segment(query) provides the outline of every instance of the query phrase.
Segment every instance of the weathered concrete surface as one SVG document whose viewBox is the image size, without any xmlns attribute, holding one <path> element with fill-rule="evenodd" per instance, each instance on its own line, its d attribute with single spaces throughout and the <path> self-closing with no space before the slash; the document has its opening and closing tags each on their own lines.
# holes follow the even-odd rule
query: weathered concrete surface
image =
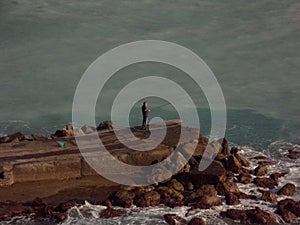
<svg viewBox="0 0 300 225">
<path fill-rule="evenodd" d="M 76 179 L 97 174 L 85 161 L 76 144 L 74 137 L 60 138 L 51 140 L 21 141 L 19 142 L 0 144 L 0 187 L 9 186 L 13 184 L 20 183 L 37 181 L 56 180 Z M 87 151 L 91 152 L 87 155 L 93 157 L 97 157 L 97 152 L 93 153 L 94 149 L 92 139 L 98 135 L 108 151 L 119 160 L 125 163 L 138 166 L 143 165 L 149 165 L 153 163 L 158 162 L 169 156 L 178 142 L 182 127 L 181 121 L 167 121 L 167 133 L 164 141 L 151 151 L 137 151 L 130 149 L 122 144 L 111 130 L 95 132 L 81 137 L 86 141 Z M 194 135 L 187 135 L 183 139 L 185 143 L 193 142 L 196 136 L 203 141 L 203 137 L 198 130 L 189 128 L 183 128 L 188 130 L 188 134 Z M 147 144 L 147 137 L 151 134 L 147 131 L 143 131 L 138 129 L 132 128 L 133 134 L 141 140 L 140 147 Z M 59 147 L 58 141 L 62 141 L 66 143 L 66 147 Z M 201 148 L 207 143 L 198 143 L 198 149 Z M 160 129 L 158 124 L 155 129 Z M 101 161 L 106 159 L 96 159 Z M 130 171 L 124 171 L 125 174 Z"/>
</svg>

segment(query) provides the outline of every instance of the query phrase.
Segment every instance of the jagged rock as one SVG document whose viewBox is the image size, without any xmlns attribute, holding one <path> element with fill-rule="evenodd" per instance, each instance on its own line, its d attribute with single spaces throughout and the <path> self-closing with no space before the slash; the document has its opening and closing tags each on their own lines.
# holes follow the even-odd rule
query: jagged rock
<svg viewBox="0 0 300 225">
<path fill-rule="evenodd" d="M 243 192 L 238 192 L 240 193 L 235 193 L 235 195 L 237 195 L 239 199 L 251 199 L 256 200 L 257 199 L 256 195 L 253 195 L 247 194 Z"/>
<path fill-rule="evenodd" d="M 271 178 L 276 181 L 278 181 L 279 178 L 284 176 L 288 173 L 284 172 L 279 173 L 281 172 L 274 172 L 276 173 L 272 173 L 270 176 L 270 178 Z"/>
<path fill-rule="evenodd" d="M 235 173 L 238 173 L 239 170 L 242 166 L 238 159 L 233 155 L 230 155 L 227 160 L 226 163 L 226 168 L 231 171 Z"/>
<path fill-rule="evenodd" d="M 104 121 L 100 123 L 97 128 L 98 131 L 103 130 L 113 130 L 113 125 L 111 121 Z"/>
<path fill-rule="evenodd" d="M 300 151 L 294 150 L 288 150 L 289 154 L 288 152 L 287 157 L 289 157 L 291 159 L 295 159 L 299 158 L 300 154 Z"/>
<path fill-rule="evenodd" d="M 193 200 L 197 198 L 200 198 L 206 195 L 217 196 L 217 192 L 213 185 L 202 185 L 200 188 L 190 194 L 190 195 L 187 199 L 187 201 L 189 201 Z"/>
<path fill-rule="evenodd" d="M 206 223 L 203 219 L 198 217 L 196 217 L 192 218 L 189 222 L 188 225 L 205 225 Z"/>
<path fill-rule="evenodd" d="M 269 213 L 264 211 L 257 207 L 254 209 L 246 210 L 246 212 L 248 219 L 247 221 L 250 221 L 251 223 L 262 224 L 273 224 L 277 223 L 277 220 L 275 216 Z"/>
<path fill-rule="evenodd" d="M 170 225 L 184 225 L 186 224 L 186 220 L 183 218 L 175 214 L 166 214 L 163 216 L 166 222 Z"/>
<path fill-rule="evenodd" d="M 0 203 L 0 220 L 5 220 L 15 216 L 18 216 L 26 214 L 34 213 L 34 210 L 32 206 L 20 204 L 21 203 Z"/>
<path fill-rule="evenodd" d="M 53 210 L 61 212 L 65 212 L 69 209 L 75 206 L 77 206 L 77 207 L 85 203 L 83 202 L 85 201 L 76 199 L 74 200 L 70 200 L 66 202 L 61 203 Z"/>
<path fill-rule="evenodd" d="M 227 211 L 223 212 L 220 213 L 221 217 L 225 218 L 226 217 L 236 221 L 245 221 L 247 217 L 246 212 L 244 210 L 234 209 L 228 209 Z"/>
<path fill-rule="evenodd" d="M 156 189 L 159 193 L 162 199 L 162 201 L 167 201 L 171 199 L 182 200 L 184 199 L 184 197 L 181 193 L 177 191 L 172 188 L 167 187 L 163 186 L 161 186 Z"/>
<path fill-rule="evenodd" d="M 264 211 L 257 207 L 255 209 L 251 209 L 243 211 L 244 210 L 233 209 L 229 209 L 225 212 L 221 212 L 220 216 L 221 215 L 223 217 L 227 217 L 231 219 L 240 221 L 240 223 L 245 224 L 253 224 L 251 223 L 260 224 L 273 224 L 277 223 L 277 221 L 276 217 L 269 213 Z"/>
<path fill-rule="evenodd" d="M 19 132 L 16 133 L 2 137 L 0 137 L 0 144 L 3 143 L 8 143 L 14 141 L 22 141 L 26 139 L 25 135 L 23 133 Z"/>
<path fill-rule="evenodd" d="M 214 185 L 220 182 L 224 182 L 226 179 L 226 171 L 222 163 L 218 161 L 214 160 L 211 164 L 207 169 L 203 171 L 199 171 L 198 168 L 192 170 L 189 176 L 191 176 L 191 180 L 194 185 L 198 187 L 204 184 L 212 184 Z"/>
<path fill-rule="evenodd" d="M 117 192 L 112 196 L 111 203 L 112 201 L 113 205 L 120 206 L 126 208 L 130 208 L 133 204 L 133 199 L 135 198 L 135 194 L 130 190 L 129 191 L 125 190 L 121 190 Z"/>
<path fill-rule="evenodd" d="M 295 218 L 300 217 L 300 204 L 295 201 L 291 199 L 285 199 L 278 202 L 277 207 L 276 213 L 280 215 L 283 219 L 284 221 L 288 223 L 295 219 Z"/>
<path fill-rule="evenodd" d="M 82 130 L 84 134 L 89 134 L 94 132 L 98 130 L 95 128 L 95 127 L 87 125 L 85 125 L 81 127 L 81 131 Z"/>
<path fill-rule="evenodd" d="M 172 188 L 177 191 L 182 192 L 184 191 L 184 186 L 179 182 L 175 179 L 172 179 L 172 180 L 168 182 L 167 186 L 171 188 Z"/>
<path fill-rule="evenodd" d="M 244 184 L 247 184 L 252 183 L 253 180 L 251 175 L 249 174 L 241 173 L 241 175 L 240 173 L 238 177 L 237 177 L 239 181 L 240 182 Z"/>
<path fill-rule="evenodd" d="M 183 185 L 185 185 L 185 189 L 189 191 L 190 191 L 194 190 L 194 186 L 192 182 L 188 182 Z"/>
<path fill-rule="evenodd" d="M 255 168 L 254 173 L 256 176 L 263 176 L 267 174 L 268 168 L 267 166 L 263 165 L 259 165 L 259 166 Z"/>
<path fill-rule="evenodd" d="M 276 187 L 277 186 L 277 182 L 270 178 L 266 178 L 265 177 L 261 178 L 256 178 L 254 179 L 254 183 L 259 187 L 267 188 L 272 189 Z"/>
<path fill-rule="evenodd" d="M 198 200 L 194 206 L 195 208 L 204 209 L 208 209 L 214 207 L 212 206 L 217 206 L 222 205 L 222 203 L 219 197 L 215 195 L 207 195 L 203 196 Z"/>
<path fill-rule="evenodd" d="M 235 205 L 240 204 L 240 200 L 239 200 L 238 196 L 232 193 L 227 193 L 226 192 L 225 197 L 226 204 L 231 205 Z"/>
<path fill-rule="evenodd" d="M 279 195 L 293 196 L 295 193 L 296 188 L 294 184 L 290 183 L 289 183 L 285 185 L 276 193 Z"/>
<path fill-rule="evenodd" d="M 239 148 L 234 146 L 234 147 L 231 148 L 230 153 L 232 154 L 236 154 L 242 150 L 240 149 Z"/>
<path fill-rule="evenodd" d="M 63 222 L 67 217 L 68 216 L 64 213 L 56 212 L 52 212 L 51 214 L 51 218 L 57 222 Z"/>
<path fill-rule="evenodd" d="M 232 182 L 226 182 L 222 183 L 218 183 L 216 187 L 216 191 L 217 190 L 219 195 L 226 195 L 226 193 L 239 193 L 240 191 L 236 183 Z"/>
<path fill-rule="evenodd" d="M 239 154 L 234 154 L 234 155 L 238 161 L 239 161 L 241 165 L 245 167 L 249 167 L 250 165 L 249 161 L 245 158 Z"/>
<path fill-rule="evenodd" d="M 270 202 L 272 203 L 276 203 L 277 201 L 277 195 L 273 193 L 268 191 L 264 191 L 262 194 L 261 200 L 262 199 L 264 201 Z"/>
<path fill-rule="evenodd" d="M 134 199 L 134 204 L 139 207 L 145 207 L 156 206 L 160 204 L 160 197 L 159 193 L 155 191 L 150 191 L 152 192 L 146 192 L 141 195 L 137 195 Z"/>
<path fill-rule="evenodd" d="M 107 218 L 118 217 L 122 216 L 127 212 L 124 210 L 118 209 L 108 208 L 104 210 L 100 213 L 100 218 Z"/>
</svg>

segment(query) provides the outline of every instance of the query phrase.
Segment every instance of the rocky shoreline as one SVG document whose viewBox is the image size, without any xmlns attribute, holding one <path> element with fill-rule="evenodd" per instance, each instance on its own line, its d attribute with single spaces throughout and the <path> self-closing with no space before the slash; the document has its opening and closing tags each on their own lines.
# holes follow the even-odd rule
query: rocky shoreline
<svg viewBox="0 0 300 225">
<path fill-rule="evenodd" d="M 67 218 L 67 212 L 70 207 L 84 205 L 84 200 L 88 200 L 91 204 L 103 205 L 107 207 L 98 217 L 105 218 L 123 216 L 127 212 L 114 206 L 129 208 L 134 205 L 138 207 L 148 207 L 162 205 L 173 208 L 179 206 L 189 206 L 191 211 L 199 209 L 212 209 L 224 204 L 232 206 L 238 206 L 244 198 L 259 202 L 269 202 L 276 205 L 275 215 L 256 207 L 249 209 L 229 209 L 220 213 L 220 217 L 228 218 L 243 224 L 279 224 L 283 221 L 288 223 L 300 216 L 300 204 L 292 199 L 296 189 L 294 184 L 288 183 L 283 186 L 278 187 L 278 180 L 287 174 L 283 172 L 279 172 L 268 175 L 268 167 L 275 162 L 262 155 L 254 157 L 256 164 L 251 170 L 249 160 L 243 156 L 241 149 L 234 147 L 230 147 L 226 139 L 213 145 L 215 151 L 219 152 L 211 165 L 203 172 L 198 172 L 198 167 L 208 141 L 199 131 L 198 146 L 189 161 L 180 171 L 168 180 L 145 187 L 137 187 L 121 186 L 110 184 L 100 190 L 98 194 L 101 198 L 96 199 L 97 193 L 93 192 L 89 198 L 74 198 L 62 201 L 47 201 L 39 196 L 32 201 L 7 201 L 0 202 L 0 220 L 6 220 L 15 216 L 32 214 L 37 218 L 48 218 L 53 221 L 60 222 Z M 182 124 L 170 122 L 167 135 L 161 146 L 157 147 L 160 154 L 154 151 L 149 156 L 152 160 L 144 161 L 145 166 L 163 160 L 172 147 L 177 145 L 178 131 Z M 167 214 L 163 217 L 168 224 L 205 224 L 205 220 L 196 216 L 189 221 L 175 214 Z M 103 123 L 97 131 L 100 137 L 107 138 L 107 145 L 112 139 L 113 133 L 110 129 L 110 124 Z M 67 143 L 74 129 L 70 128 L 55 132 L 57 133 L 51 139 L 63 141 Z M 259 194 L 246 194 L 239 189 L 238 184 L 255 185 Z M 8 142 L 16 141 L 13 145 L 26 141 L 26 137 L 19 134 L 10 138 Z M 148 134 L 137 131 L 135 135 L 145 139 Z M 189 151 L 189 139 L 182 147 L 184 151 Z M 132 163 L 130 156 L 122 159 L 126 162 Z M 10 187 L 0 187 L 0 191 L 12 188 L 15 184 Z M 82 180 L 91 175 L 86 175 L 77 179 Z M 43 142 L 45 137 L 36 135 L 36 139 L 42 138 Z M 83 132 L 90 129 L 86 128 L 76 132 Z M 112 190 L 103 195 L 104 190 Z M 96 132 L 91 128 L 89 132 Z M 101 133 L 104 129 L 108 132 Z M 0 140 L 8 140 L 8 137 Z M 123 153 L 117 152 L 117 156 Z M 284 199 L 278 201 L 279 197 Z M 94 189 L 95 185 L 89 188 Z M 135 154 L 135 158 L 140 156 Z M 4 158 L 0 163 L 4 163 Z"/>
</svg>

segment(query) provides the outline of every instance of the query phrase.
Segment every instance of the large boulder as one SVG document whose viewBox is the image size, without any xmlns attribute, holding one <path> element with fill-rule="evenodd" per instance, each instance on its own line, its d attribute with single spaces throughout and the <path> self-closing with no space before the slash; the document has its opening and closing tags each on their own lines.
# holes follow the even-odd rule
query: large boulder
<svg viewBox="0 0 300 225">
<path fill-rule="evenodd" d="M 242 167 L 242 165 L 238 159 L 233 155 L 230 155 L 227 160 L 226 163 L 226 169 L 231 171 L 235 173 L 238 173 L 240 168 Z"/>
<path fill-rule="evenodd" d="M 216 189 L 217 190 L 219 195 L 224 195 L 224 196 L 228 193 L 233 193 L 238 194 L 240 191 L 236 183 L 228 181 L 229 182 L 219 183 L 217 184 Z"/>
<path fill-rule="evenodd" d="M 296 188 L 294 184 L 290 183 L 289 183 L 285 185 L 278 191 L 278 193 L 276 194 L 280 195 L 293 196 L 295 193 Z"/>
<path fill-rule="evenodd" d="M 206 223 L 204 219 L 197 217 L 192 218 L 189 222 L 188 225 L 205 225 Z"/>
<path fill-rule="evenodd" d="M 206 195 L 217 196 L 217 192 L 214 186 L 212 185 L 202 185 L 200 188 L 193 192 L 188 196 L 187 201 L 189 201 L 193 200 L 197 198 L 200 198 Z"/>
<path fill-rule="evenodd" d="M 288 223 L 295 219 L 295 218 L 300 217 L 300 204 L 295 201 L 292 199 L 285 199 L 278 202 L 277 207 L 276 213 L 280 215 L 282 217 L 284 221 Z"/>
<path fill-rule="evenodd" d="M 265 176 L 267 174 L 268 168 L 266 165 L 260 165 L 254 169 L 254 172 L 255 176 Z"/>
<path fill-rule="evenodd" d="M 240 200 L 239 200 L 238 196 L 232 193 L 227 193 L 226 192 L 225 197 L 226 204 L 231 205 L 235 205 L 240 204 Z"/>
<path fill-rule="evenodd" d="M 163 216 L 167 224 L 172 225 L 184 225 L 186 224 L 186 220 L 183 218 L 175 214 L 166 214 Z"/>
<path fill-rule="evenodd" d="M 137 195 L 134 199 L 134 204 L 139 207 L 145 207 L 156 206 L 160 204 L 160 196 L 158 192 L 154 191 L 149 191 L 151 192 L 146 192 L 141 195 Z"/>
<path fill-rule="evenodd" d="M 256 178 L 255 177 L 254 182 L 258 187 L 269 188 L 269 189 L 273 189 L 277 186 L 277 182 L 274 180 L 270 178 L 260 177 L 262 178 L 258 177 L 260 178 Z"/>
<path fill-rule="evenodd" d="M 135 193 L 131 190 L 121 190 L 117 192 L 112 196 L 111 201 L 113 205 L 120 206 L 126 208 L 130 208 L 133 204 L 133 200 L 135 197 Z"/>
</svg>

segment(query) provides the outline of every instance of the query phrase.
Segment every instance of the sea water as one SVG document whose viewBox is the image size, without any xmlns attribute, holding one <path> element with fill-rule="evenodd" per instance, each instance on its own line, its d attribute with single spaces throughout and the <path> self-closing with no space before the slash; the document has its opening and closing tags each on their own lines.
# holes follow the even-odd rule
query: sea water
<svg viewBox="0 0 300 225">
<path fill-rule="evenodd" d="M 297 149 L 300 143 L 300 115 L 299 111 L 300 79 L 299 73 L 300 69 L 300 2 L 296 0 L 284 1 L 258 1 L 229 3 L 222 1 L 167 1 L 144 0 L 139 1 L 97 0 L 36 1 L 32 0 L 1 0 L 0 8 L 0 136 L 19 131 L 28 134 L 38 132 L 51 134 L 72 121 L 72 103 L 77 84 L 87 67 L 98 57 L 110 49 L 128 42 L 153 39 L 174 42 L 192 50 L 202 58 L 213 71 L 223 91 L 227 109 L 227 124 L 226 137 L 232 143 L 262 152 L 268 156 L 276 158 L 281 167 L 290 172 L 286 181 L 293 182 L 299 185 L 298 160 L 290 161 L 283 157 L 288 150 Z M 110 108 L 114 98 L 121 89 L 132 80 L 145 76 L 161 76 L 175 81 L 188 92 L 196 104 L 203 134 L 210 135 L 210 110 L 204 95 L 190 78 L 180 70 L 169 66 L 156 63 L 142 63 L 129 66 L 117 72 L 108 82 L 100 94 L 96 108 L 96 122 L 110 119 Z M 152 110 L 150 117 L 159 116 L 166 120 L 178 118 L 178 114 L 172 106 L 163 100 L 153 97 L 147 99 Z M 156 218 L 170 209 L 162 207 L 151 209 L 141 210 L 142 214 L 136 213 L 135 209 L 121 222 L 117 219 L 107 220 L 112 224 L 131 224 L 142 215 L 157 224 Z M 131 110 L 130 123 L 135 126 L 141 122 L 140 101 Z M 79 224 L 86 224 L 89 219 L 100 221 L 94 215 L 77 219 Z M 64 224 L 75 224 L 71 215 Z M 187 210 L 180 207 L 179 212 Z M 92 210 L 101 211 L 100 207 Z"/>
</svg>

